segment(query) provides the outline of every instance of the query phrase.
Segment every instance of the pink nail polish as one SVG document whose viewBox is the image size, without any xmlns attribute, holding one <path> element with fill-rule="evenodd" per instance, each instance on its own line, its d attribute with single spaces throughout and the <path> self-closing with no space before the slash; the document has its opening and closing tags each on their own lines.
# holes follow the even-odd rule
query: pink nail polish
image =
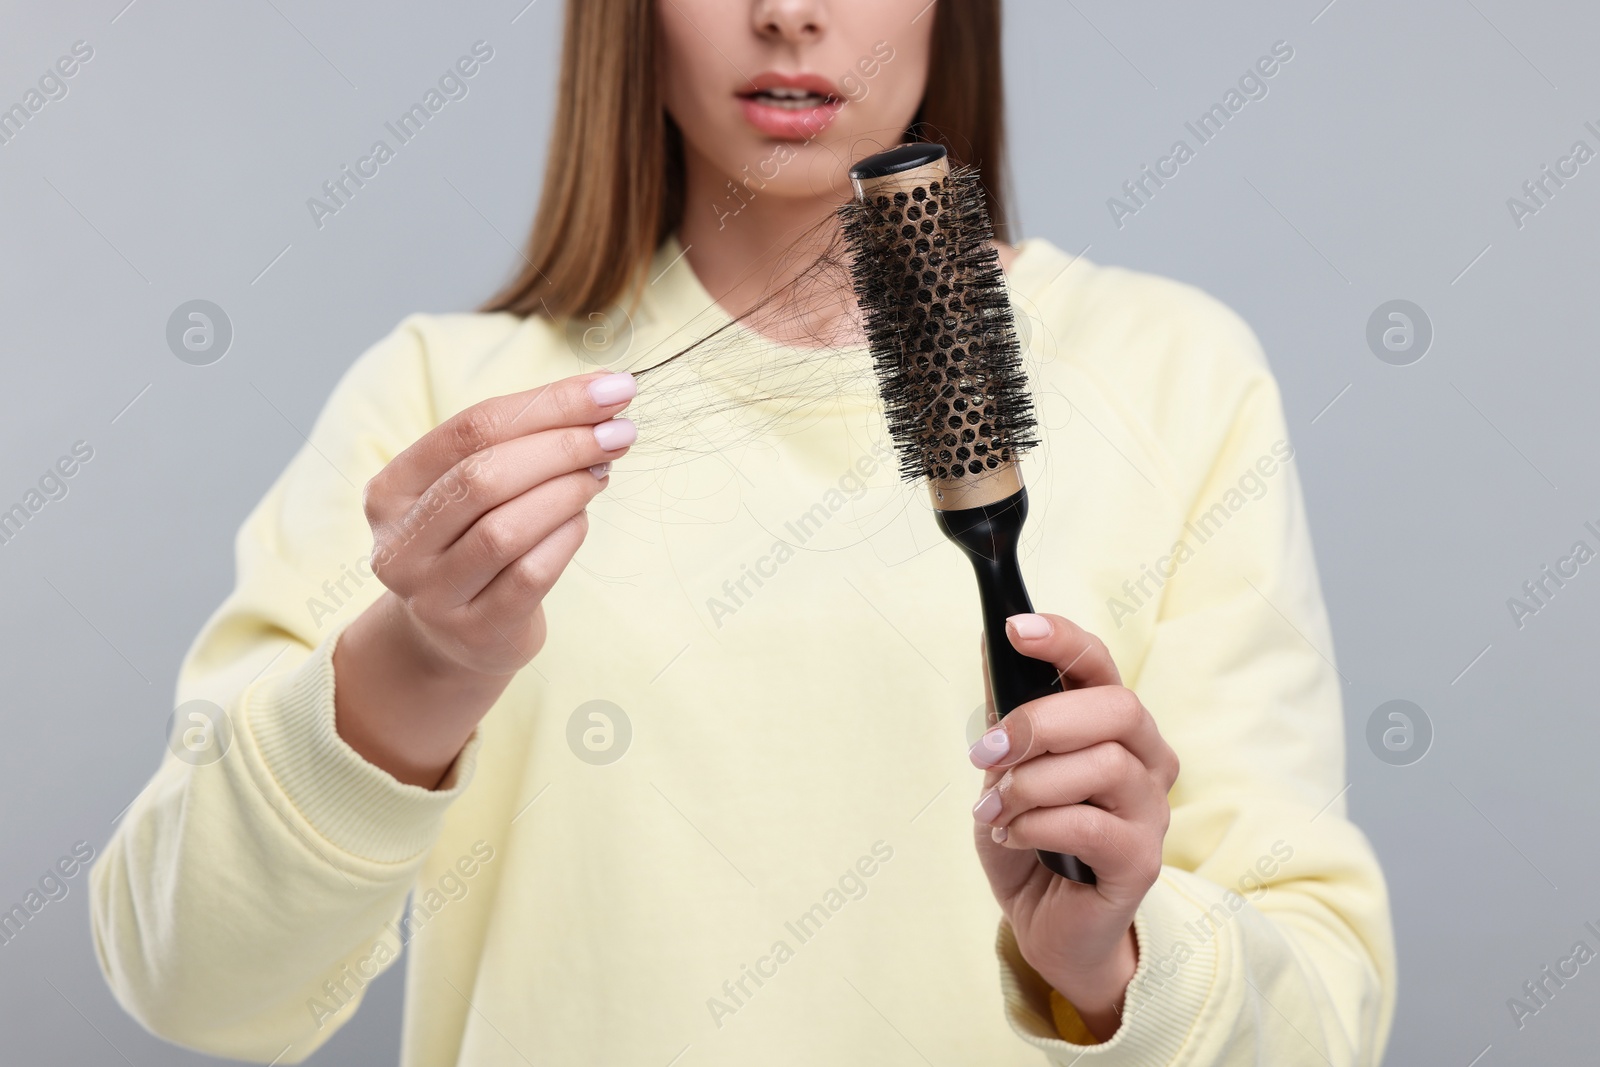
<svg viewBox="0 0 1600 1067">
<path fill-rule="evenodd" d="M 982 796 L 973 809 L 973 815 L 977 822 L 986 824 L 991 823 L 1000 814 L 1002 807 L 1002 800 L 997 790 L 991 789 Z"/>
<path fill-rule="evenodd" d="M 994 842 L 1004 844 L 1008 838 L 1008 830 L 1004 827 L 994 827 L 991 832 L 991 837 Z"/>
<path fill-rule="evenodd" d="M 1051 626 L 1048 620 L 1041 615 L 1024 613 L 1012 616 L 1007 620 L 1007 624 L 1018 637 L 1029 639 L 1034 639 L 1048 636 L 1051 632 Z"/>
<path fill-rule="evenodd" d="M 602 480 L 606 478 L 612 468 L 612 463 L 608 461 L 589 467 L 589 472 L 597 479 Z"/>
<path fill-rule="evenodd" d="M 974 764 L 981 768 L 988 768 L 998 765 L 1010 752 L 1009 736 L 1002 727 L 997 726 L 990 729 L 975 742 L 969 750 L 969 757 Z"/>
<path fill-rule="evenodd" d="M 631 420 L 624 418 L 615 418 L 596 425 L 593 430 L 596 442 L 604 451 L 615 451 L 633 444 L 637 438 L 637 428 Z"/>
<path fill-rule="evenodd" d="M 630 373 L 615 373 L 591 381 L 588 386 L 588 391 L 596 404 L 603 407 L 613 405 L 633 398 L 637 391 L 636 381 Z"/>
</svg>

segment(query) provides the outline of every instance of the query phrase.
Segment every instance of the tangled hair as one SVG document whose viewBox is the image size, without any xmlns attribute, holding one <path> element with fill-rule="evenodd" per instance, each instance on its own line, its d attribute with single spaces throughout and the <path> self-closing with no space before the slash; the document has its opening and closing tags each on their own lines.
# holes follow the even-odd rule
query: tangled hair
<svg viewBox="0 0 1600 1067">
<path fill-rule="evenodd" d="M 845 392 L 863 393 L 875 389 L 863 314 L 852 291 L 850 247 L 837 219 L 830 215 L 806 230 L 771 262 L 771 275 L 786 280 L 772 286 L 745 312 L 711 327 L 674 347 L 662 346 L 631 354 L 626 366 L 640 383 L 639 396 L 627 414 L 641 426 L 641 445 L 634 446 L 635 455 L 661 454 L 667 460 L 712 452 L 733 443 L 729 433 L 743 439 L 758 437 L 771 426 L 807 409 L 823 407 Z"/>
</svg>

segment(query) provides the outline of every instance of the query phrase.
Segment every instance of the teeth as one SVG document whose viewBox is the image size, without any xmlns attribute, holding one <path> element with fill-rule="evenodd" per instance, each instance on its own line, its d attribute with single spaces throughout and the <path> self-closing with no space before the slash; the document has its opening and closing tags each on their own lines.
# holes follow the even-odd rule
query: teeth
<svg viewBox="0 0 1600 1067">
<path fill-rule="evenodd" d="M 758 90 L 754 95 L 770 105 L 784 109 L 792 109 L 796 110 L 817 107 L 826 104 L 828 96 L 797 88 L 783 87 L 774 87 L 768 89 Z"/>
</svg>

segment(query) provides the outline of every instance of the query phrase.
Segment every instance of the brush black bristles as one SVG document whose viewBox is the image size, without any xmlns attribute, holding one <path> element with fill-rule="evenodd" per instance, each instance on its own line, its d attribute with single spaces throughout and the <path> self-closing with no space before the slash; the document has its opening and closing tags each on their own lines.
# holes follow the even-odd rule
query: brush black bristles
<svg viewBox="0 0 1600 1067">
<path fill-rule="evenodd" d="M 852 259 L 851 271 L 889 427 L 905 479 L 969 480 L 995 470 L 1037 444 L 1035 419 L 1010 305 L 979 178 L 975 170 L 963 167 L 910 189 L 854 201 L 839 210 Z"/>
</svg>

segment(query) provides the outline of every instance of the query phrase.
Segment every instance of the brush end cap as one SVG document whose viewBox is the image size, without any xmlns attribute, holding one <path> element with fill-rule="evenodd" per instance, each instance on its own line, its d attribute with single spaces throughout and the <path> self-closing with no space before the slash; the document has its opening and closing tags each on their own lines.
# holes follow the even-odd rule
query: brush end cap
<svg viewBox="0 0 1600 1067">
<path fill-rule="evenodd" d="M 849 177 L 856 182 L 880 178 L 914 169 L 945 159 L 949 153 L 942 145 L 927 143 L 913 143 L 898 146 L 862 159 L 850 168 Z"/>
</svg>

